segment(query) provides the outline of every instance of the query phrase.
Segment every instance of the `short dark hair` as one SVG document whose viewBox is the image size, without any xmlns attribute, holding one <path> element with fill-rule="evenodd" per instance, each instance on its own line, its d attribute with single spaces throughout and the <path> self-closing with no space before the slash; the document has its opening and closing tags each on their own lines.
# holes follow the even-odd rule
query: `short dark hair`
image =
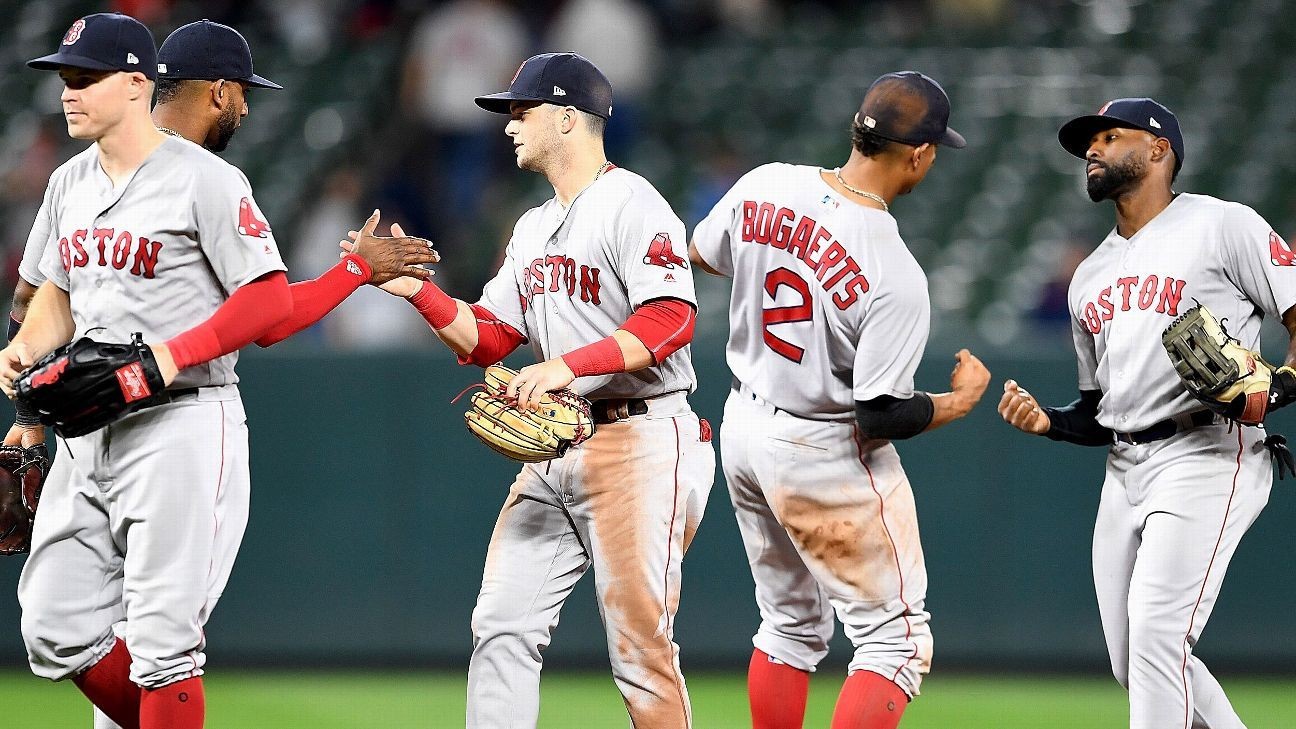
<svg viewBox="0 0 1296 729">
<path fill-rule="evenodd" d="M 607 120 L 597 115 L 581 110 L 577 110 L 579 114 L 584 121 L 587 128 L 592 135 L 598 138 L 603 138 L 607 124 Z"/>
<path fill-rule="evenodd" d="M 180 79 L 159 78 L 156 84 L 156 104 L 162 104 L 167 103 L 175 99 L 179 94 L 184 85 L 185 81 Z"/>
<path fill-rule="evenodd" d="M 862 155 L 869 158 L 876 157 L 889 149 L 896 143 L 878 135 L 870 129 L 853 120 L 851 131 L 852 146 Z"/>
</svg>

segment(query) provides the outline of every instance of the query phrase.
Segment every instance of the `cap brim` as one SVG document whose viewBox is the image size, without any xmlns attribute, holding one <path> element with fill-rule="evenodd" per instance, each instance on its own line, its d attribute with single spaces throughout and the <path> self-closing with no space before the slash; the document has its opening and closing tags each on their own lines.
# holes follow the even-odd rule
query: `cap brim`
<svg viewBox="0 0 1296 729">
<path fill-rule="evenodd" d="M 248 78 L 240 80 L 252 87 L 265 88 L 279 90 L 283 90 L 282 86 L 259 75 L 253 74 Z"/>
<path fill-rule="evenodd" d="M 503 92 L 484 96 L 476 97 L 474 101 L 482 109 L 495 113 L 508 114 L 512 103 L 516 101 L 538 101 L 542 102 L 547 100 L 541 98 L 509 92 Z"/>
<path fill-rule="evenodd" d="M 27 65 L 31 68 L 39 70 L 52 70 L 56 71 L 64 67 L 68 67 L 95 70 L 113 71 L 122 70 L 115 66 L 101 61 L 69 53 L 61 52 L 48 55 L 28 61 Z"/>
<path fill-rule="evenodd" d="M 1127 121 L 1113 117 L 1100 115 L 1088 115 L 1073 119 L 1062 126 L 1058 133 L 1058 138 L 1061 145 L 1067 152 L 1081 159 L 1085 158 L 1090 145 L 1090 141 L 1096 133 L 1109 129 L 1118 128 L 1138 129 L 1142 128 Z"/>
<path fill-rule="evenodd" d="M 947 127 L 944 134 L 939 142 L 940 145 L 958 149 L 966 147 L 966 140 L 962 135 L 954 130 Z"/>
</svg>

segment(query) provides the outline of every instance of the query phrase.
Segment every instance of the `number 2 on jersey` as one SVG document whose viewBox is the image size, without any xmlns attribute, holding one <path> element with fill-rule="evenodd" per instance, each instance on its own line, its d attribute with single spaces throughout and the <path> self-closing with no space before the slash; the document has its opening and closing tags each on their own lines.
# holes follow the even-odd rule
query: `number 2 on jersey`
<svg viewBox="0 0 1296 729">
<path fill-rule="evenodd" d="M 801 363 L 805 350 L 773 334 L 769 328 L 774 325 L 810 321 L 814 318 L 811 294 L 808 283 L 798 274 L 787 268 L 780 267 L 769 272 L 764 280 L 764 291 L 774 300 L 780 287 L 786 286 L 801 296 L 800 303 L 788 306 L 765 308 L 762 313 L 763 327 L 763 338 L 766 345 L 776 353 L 796 363 Z"/>
</svg>

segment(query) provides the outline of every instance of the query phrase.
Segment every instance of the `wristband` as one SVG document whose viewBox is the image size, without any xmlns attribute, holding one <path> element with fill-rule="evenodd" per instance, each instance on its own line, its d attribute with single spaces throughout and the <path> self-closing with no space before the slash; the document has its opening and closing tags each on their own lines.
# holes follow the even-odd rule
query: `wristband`
<svg viewBox="0 0 1296 729">
<path fill-rule="evenodd" d="M 562 359 L 577 377 L 620 373 L 625 371 L 624 355 L 619 344 L 614 337 L 610 336 L 562 355 Z"/>
<path fill-rule="evenodd" d="M 10 320 L 8 326 L 8 333 L 7 337 L 10 342 L 15 338 L 20 329 L 22 322 L 16 318 L 11 314 Z"/>
<path fill-rule="evenodd" d="M 425 280 L 419 290 L 410 298 L 411 302 L 433 329 L 442 329 L 450 325 L 458 315 L 458 307 L 457 302 L 436 285 Z"/>
</svg>

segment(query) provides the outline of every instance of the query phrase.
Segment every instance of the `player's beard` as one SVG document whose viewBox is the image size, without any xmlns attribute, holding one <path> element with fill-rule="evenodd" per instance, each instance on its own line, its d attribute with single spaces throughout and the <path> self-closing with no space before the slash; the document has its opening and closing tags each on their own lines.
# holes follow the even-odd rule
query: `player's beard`
<svg viewBox="0 0 1296 729">
<path fill-rule="evenodd" d="M 1097 202 L 1118 197 L 1144 176 L 1145 164 L 1135 151 L 1131 151 L 1122 158 L 1111 163 L 1098 163 L 1101 167 L 1100 173 L 1086 176 L 1087 192 L 1092 201 Z"/>
<path fill-rule="evenodd" d="M 240 124 L 241 114 L 234 104 L 229 104 L 222 111 L 217 120 L 216 130 L 216 139 L 208 147 L 210 151 L 218 153 L 225 150 Z"/>
</svg>

